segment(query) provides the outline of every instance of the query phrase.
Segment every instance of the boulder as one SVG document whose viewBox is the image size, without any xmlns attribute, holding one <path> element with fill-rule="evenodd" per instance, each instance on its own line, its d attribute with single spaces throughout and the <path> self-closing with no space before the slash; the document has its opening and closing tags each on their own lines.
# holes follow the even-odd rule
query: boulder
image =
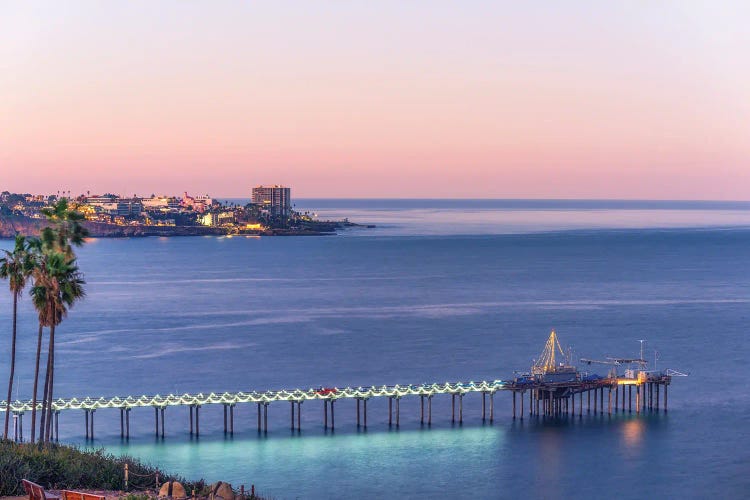
<svg viewBox="0 0 750 500">
<path fill-rule="evenodd" d="M 232 489 L 231 484 L 219 481 L 211 486 L 211 492 L 209 495 L 209 500 L 235 500 L 235 495 Z"/>
<path fill-rule="evenodd" d="M 159 498 L 185 499 L 187 497 L 185 489 L 181 483 L 174 481 L 169 481 L 164 483 L 161 487 L 159 491 Z"/>
</svg>

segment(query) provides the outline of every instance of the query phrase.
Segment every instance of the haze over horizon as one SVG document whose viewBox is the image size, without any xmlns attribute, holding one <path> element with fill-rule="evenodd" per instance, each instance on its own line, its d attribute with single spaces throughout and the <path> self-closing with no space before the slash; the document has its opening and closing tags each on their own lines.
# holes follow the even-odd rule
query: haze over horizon
<svg viewBox="0 0 750 500">
<path fill-rule="evenodd" d="M 209 193 L 217 198 L 248 197 L 252 185 L 277 183 L 292 186 L 294 198 L 465 198 L 699 200 L 749 200 L 750 194 L 750 31 L 746 29 L 750 3 L 737 1 L 713 5 L 690 0 L 635 4 L 624 2 L 579 2 L 575 4 L 452 2 L 307 3 L 303 2 L 124 3 L 31 1 L 0 5 L 0 190 L 54 193 L 59 190 L 148 194 Z"/>
</svg>

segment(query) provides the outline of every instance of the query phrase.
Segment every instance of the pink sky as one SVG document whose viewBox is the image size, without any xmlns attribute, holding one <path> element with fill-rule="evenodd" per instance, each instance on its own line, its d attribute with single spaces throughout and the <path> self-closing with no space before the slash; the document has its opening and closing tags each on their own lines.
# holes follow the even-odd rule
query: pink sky
<svg viewBox="0 0 750 500">
<path fill-rule="evenodd" d="M 750 57 L 749 2 L 691 2 L 683 0 L 668 2 L 429 2 L 137 2 L 4 2 L 0 12 L 0 189 L 27 192 L 115 192 L 132 194 L 206 192 L 216 196 L 248 197 L 251 185 L 280 182 L 292 186 L 294 197 L 396 197 L 750 199 Z"/>
</svg>

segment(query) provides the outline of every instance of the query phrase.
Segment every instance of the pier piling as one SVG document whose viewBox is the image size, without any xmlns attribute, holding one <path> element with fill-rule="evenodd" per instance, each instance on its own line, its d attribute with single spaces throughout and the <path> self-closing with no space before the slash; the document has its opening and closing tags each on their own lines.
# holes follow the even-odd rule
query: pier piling
<svg viewBox="0 0 750 500">
<path fill-rule="evenodd" d="M 269 403 L 264 403 L 263 406 L 263 421 L 264 433 L 268 434 L 268 407 Z"/>
<path fill-rule="evenodd" d="M 649 408 L 650 410 L 654 410 L 654 383 L 649 383 Z"/>
<path fill-rule="evenodd" d="M 529 415 L 532 416 L 533 414 L 533 397 L 534 389 L 531 389 L 529 392 Z"/>
<path fill-rule="evenodd" d="M 571 396 L 571 416 L 575 416 L 575 394 L 574 392 Z"/>
<path fill-rule="evenodd" d="M 200 405 L 195 405 L 195 434 L 197 438 L 199 435 L 199 413 Z"/>
<path fill-rule="evenodd" d="M 628 385 L 628 412 L 631 413 L 632 413 L 632 385 Z"/>
<path fill-rule="evenodd" d="M 490 423 L 494 423 L 494 391 L 490 393 Z M 521 418 L 523 418 L 523 394 L 521 394 Z"/>
<path fill-rule="evenodd" d="M 596 414 L 597 414 L 597 394 L 596 389 L 593 389 L 594 393 L 594 398 L 593 396 L 594 404 L 593 413 Z"/>
<path fill-rule="evenodd" d="M 459 396 L 459 424 L 462 424 L 463 418 L 462 420 L 463 412 L 463 406 L 462 402 L 463 398 L 463 393 L 460 393 Z"/>
<path fill-rule="evenodd" d="M 524 419 L 524 391 L 521 391 L 520 402 L 520 411 L 519 415 L 521 421 L 522 420 Z M 494 396 L 494 393 L 490 393 L 493 394 Z"/>
<path fill-rule="evenodd" d="M 400 425 L 400 397 L 396 397 L 396 427 L 398 428 Z"/>
<path fill-rule="evenodd" d="M 641 391 L 641 386 L 639 385 L 637 386 L 636 387 L 636 413 L 639 414 L 641 405 L 640 403 Z"/>
<path fill-rule="evenodd" d="M 619 385 L 615 385 L 615 397 L 614 410 L 616 414 L 618 412 L 619 398 Z"/>
<path fill-rule="evenodd" d="M 330 402 L 331 418 L 331 430 L 334 430 L 335 426 L 335 425 L 334 404 L 336 400 L 332 399 Z"/>
<path fill-rule="evenodd" d="M 392 425 L 392 397 L 388 397 L 388 414 L 389 412 L 388 423 L 389 427 L 393 426 Z"/>
<path fill-rule="evenodd" d="M 290 428 L 293 432 L 295 429 L 295 406 L 294 408 L 295 403 L 294 401 L 290 401 L 290 420 L 291 420 L 290 424 Z"/>
</svg>

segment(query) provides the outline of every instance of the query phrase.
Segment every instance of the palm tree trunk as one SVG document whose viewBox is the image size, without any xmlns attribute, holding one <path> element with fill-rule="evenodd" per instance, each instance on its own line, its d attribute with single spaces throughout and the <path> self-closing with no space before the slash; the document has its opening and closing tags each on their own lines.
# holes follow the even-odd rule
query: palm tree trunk
<svg viewBox="0 0 750 500">
<path fill-rule="evenodd" d="M 14 292 L 13 303 L 12 337 L 10 372 L 8 387 L 8 394 L 6 402 L 6 408 L 4 426 L 3 439 L 7 439 L 8 435 L 10 411 L 15 368 L 16 346 L 17 310 L 18 292 Z"/>
<path fill-rule="evenodd" d="M 38 332 L 38 337 L 36 355 L 35 370 L 33 387 L 32 402 L 31 427 L 31 443 L 35 442 L 36 419 L 37 397 L 39 374 L 39 370 L 43 332 L 43 327 L 40 322 Z"/>
<path fill-rule="evenodd" d="M 39 442 L 42 443 L 46 442 L 45 437 L 46 424 L 48 404 L 49 384 L 50 362 L 50 357 L 51 353 L 48 346 L 47 360 L 45 374 L 45 382 L 44 386 L 40 421 L 39 438 Z M 51 332 L 51 327 L 50 328 L 50 334 Z"/>
<path fill-rule="evenodd" d="M 46 425 L 45 434 L 45 442 L 49 443 L 51 434 L 53 407 L 52 409 L 53 399 L 54 375 L 54 355 L 55 333 L 55 327 L 54 322 L 50 327 L 49 351 L 48 355 L 49 359 L 48 375 L 49 379 L 49 386 Z"/>
</svg>

